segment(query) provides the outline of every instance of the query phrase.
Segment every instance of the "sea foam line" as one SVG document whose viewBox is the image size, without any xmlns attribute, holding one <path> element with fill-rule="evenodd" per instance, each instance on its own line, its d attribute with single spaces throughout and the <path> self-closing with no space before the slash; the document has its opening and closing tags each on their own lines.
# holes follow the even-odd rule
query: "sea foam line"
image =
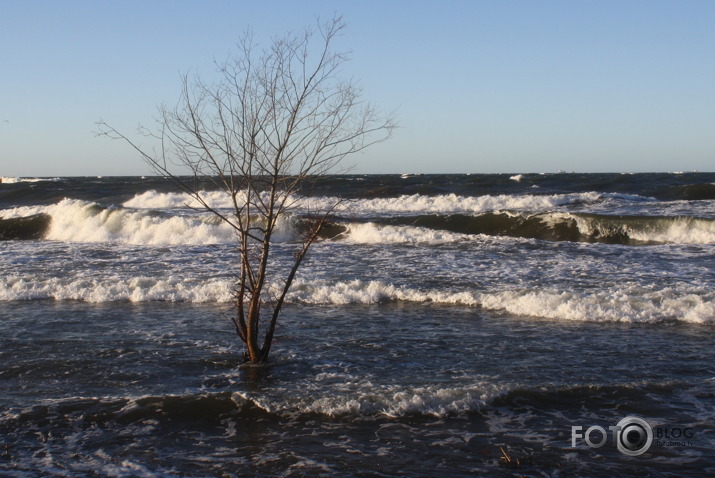
<svg viewBox="0 0 715 478">
<path fill-rule="evenodd" d="M 684 290 L 671 288 L 651 292 L 633 285 L 593 292 L 584 291 L 544 290 L 471 291 L 425 290 L 378 281 L 341 281 L 309 280 L 298 278 L 287 297 L 287 302 L 316 305 L 376 304 L 392 302 L 432 303 L 476 307 L 488 310 L 499 311 L 518 316 L 558 320 L 598 322 L 653 323 L 665 321 L 677 321 L 705 324 L 715 324 L 715 292 L 693 289 Z M 94 302 L 115 302 L 119 301 L 140 302 L 163 301 L 205 303 L 229 303 L 232 299 L 232 281 L 227 278 L 202 279 L 198 278 L 107 277 L 103 278 L 35 278 L 27 276 L 12 276 L 0 279 L 0 301 L 49 299 Z M 276 292 L 279 286 L 275 284 L 270 286 Z"/>
<path fill-rule="evenodd" d="M 0 177 L 0 184 L 10 184 L 25 183 L 46 182 L 44 181 L 55 182 L 63 180 L 57 177 L 51 178 L 52 177 L 42 178 L 16 177 Z"/>
<path fill-rule="evenodd" d="M 173 277 L 162 279 L 141 276 L 127 279 L 119 277 L 105 277 L 100 279 L 92 277 L 74 278 L 58 278 L 54 277 L 43 279 L 24 276 L 11 276 L 0 280 L 0 301 L 53 299 L 58 300 L 72 300 L 93 303 L 122 302 L 150 302 L 157 301 L 203 303 L 226 303 L 232 300 L 232 285 L 230 281 L 222 279 L 210 279 L 202 280 L 182 279 Z"/>
<path fill-rule="evenodd" d="M 715 324 L 715 293 L 698 291 L 689 292 L 666 289 L 656 292 L 644 292 L 634 288 L 625 288 L 620 290 L 607 290 L 591 293 L 571 291 L 546 290 L 532 291 L 507 291 L 479 294 L 479 303 L 483 309 L 499 310 L 520 316 L 528 316 L 548 319 L 593 322 L 655 323 L 665 321 L 678 321 L 703 324 Z"/>
<path fill-rule="evenodd" d="M 642 323 L 674 320 L 695 323 L 715 323 L 715 293 L 695 290 L 689 291 L 666 289 L 654 292 L 643 290 L 634 286 L 596 292 L 548 290 L 515 290 L 490 292 L 478 291 L 463 291 L 459 292 L 417 289 L 376 281 L 364 281 L 357 280 L 345 282 L 298 281 L 289 295 L 289 301 L 311 304 L 375 304 L 383 302 L 396 301 L 477 306 L 487 310 L 502 311 L 521 316 L 561 320 Z"/>
<path fill-rule="evenodd" d="M 470 212 L 474 213 L 497 210 L 524 210 L 541 211 L 571 204 L 599 202 L 610 195 L 594 192 L 579 193 L 544 195 L 499 195 L 465 196 L 450 194 L 431 196 L 416 194 L 387 198 L 357 199 L 346 201 L 343 210 L 356 215 L 365 215 L 380 213 L 439 213 Z M 145 209 L 181 208 L 187 206 L 200 207 L 199 203 L 184 193 L 161 193 L 151 190 L 137 195 L 124 203 L 123 207 Z M 291 200 L 299 210 L 327 210 L 340 200 L 335 197 L 307 197 L 293 196 Z M 200 191 L 201 196 L 214 208 L 232 208 L 231 197 L 220 191 Z"/>
</svg>

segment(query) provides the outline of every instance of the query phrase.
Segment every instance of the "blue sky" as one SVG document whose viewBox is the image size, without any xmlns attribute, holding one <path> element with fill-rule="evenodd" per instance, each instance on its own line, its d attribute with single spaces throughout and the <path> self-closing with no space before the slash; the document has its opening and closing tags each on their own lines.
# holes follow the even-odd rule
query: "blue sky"
<svg viewBox="0 0 715 478">
<path fill-rule="evenodd" d="M 715 0 L 536 1 L 488 0 L 456 1 L 276 1 L 212 0 L 74 1 L 0 0 L 0 176 L 115 175 L 150 173 L 148 167 L 123 143 L 94 136 L 95 122 L 102 118 L 123 132 L 132 133 L 139 123 L 151 124 L 158 104 L 177 100 L 182 72 L 194 71 L 211 78 L 214 59 L 228 56 L 242 32 L 250 27 L 264 45 L 272 36 L 314 25 L 316 16 L 343 15 L 348 26 L 337 47 L 353 51 L 347 71 L 361 84 L 366 99 L 389 111 L 396 111 L 400 128 L 391 140 L 350 159 L 356 173 L 487 173 L 715 170 Z"/>
</svg>

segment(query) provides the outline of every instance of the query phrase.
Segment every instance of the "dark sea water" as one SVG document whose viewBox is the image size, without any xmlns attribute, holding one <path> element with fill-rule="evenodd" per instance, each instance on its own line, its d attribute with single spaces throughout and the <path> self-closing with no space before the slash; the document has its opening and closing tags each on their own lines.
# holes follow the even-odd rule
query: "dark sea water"
<svg viewBox="0 0 715 478">
<path fill-rule="evenodd" d="M 280 269 L 290 263 L 301 216 L 340 198 L 348 200 L 310 253 L 295 282 L 278 327 L 270 363 L 260 367 L 241 366 L 242 347 L 229 322 L 235 250 L 232 232 L 210 215 L 196 209 L 165 180 L 154 178 L 4 178 L 0 186 L 0 477 L 151 476 L 366 476 L 714 476 L 715 460 L 715 173 L 663 174 L 381 175 L 338 176 L 305 188 L 293 215 L 282 224 L 274 245 L 273 266 Z M 650 445 L 630 441 L 614 427 L 633 424 L 635 418 L 646 420 Z M 230 204 L 207 185 L 206 195 L 219 209 Z M 620 451 L 617 444 L 634 443 L 635 457 Z"/>
</svg>

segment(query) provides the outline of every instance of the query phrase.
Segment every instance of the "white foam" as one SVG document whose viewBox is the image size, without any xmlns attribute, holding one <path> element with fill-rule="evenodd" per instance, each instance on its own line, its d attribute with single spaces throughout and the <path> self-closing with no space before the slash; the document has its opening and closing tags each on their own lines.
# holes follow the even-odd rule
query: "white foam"
<svg viewBox="0 0 715 478">
<path fill-rule="evenodd" d="M 634 287 L 629 287 L 622 289 L 601 291 L 592 293 L 569 291 L 548 290 L 528 291 L 508 291 L 479 294 L 478 299 L 481 306 L 486 309 L 506 311 L 515 315 L 561 320 L 642 323 L 653 323 L 665 320 L 674 320 L 693 323 L 715 323 L 715 293 L 710 293 L 677 291 L 673 289 L 667 289 L 655 292 L 647 292 Z"/>
<path fill-rule="evenodd" d="M 188 206 L 194 208 L 200 208 L 203 206 L 197 200 L 184 193 L 160 193 L 154 190 L 150 190 L 136 195 L 122 204 L 125 208 L 147 209 L 161 209 L 180 208 Z M 201 196 L 211 207 L 220 208 L 231 208 L 232 204 L 230 196 L 221 191 L 200 191 Z"/>
<path fill-rule="evenodd" d="M 665 218 L 654 218 L 648 223 L 635 227 L 626 220 L 619 224 L 615 217 L 612 224 L 608 224 L 608 218 L 597 220 L 586 217 L 564 213 L 555 213 L 550 215 L 553 220 L 562 221 L 566 219 L 570 219 L 575 221 L 580 232 L 588 236 L 594 234 L 606 235 L 615 231 L 609 231 L 604 227 L 615 227 L 619 233 L 623 234 L 634 240 L 646 242 L 654 242 L 664 244 L 715 244 L 715 220 L 687 217 Z M 637 222 L 637 218 L 630 221 Z"/>
<path fill-rule="evenodd" d="M 312 304 L 346 304 L 350 303 L 371 304 L 392 301 L 399 301 L 424 303 L 428 302 L 470 306 L 480 306 L 485 309 L 503 311 L 516 315 L 560 320 L 581 321 L 636 322 L 659 322 L 665 320 L 674 320 L 693 323 L 715 323 L 715 293 L 706 293 L 696 290 L 666 289 L 654 292 L 640 289 L 634 286 L 596 292 L 550 291 L 499 291 L 495 292 L 469 291 L 456 292 L 433 290 L 420 290 L 377 281 L 355 281 L 346 282 L 296 281 L 288 297 L 290 301 Z"/>
<path fill-rule="evenodd" d="M 36 182 L 51 181 L 60 181 L 62 178 L 34 178 L 12 177 L 0 177 L 0 184 L 13 184 L 27 182 L 32 183 Z"/>
<path fill-rule="evenodd" d="M 61 300 L 74 300 L 94 303 L 117 302 L 141 302 L 160 301 L 206 303 L 223 303 L 232 301 L 232 283 L 225 279 L 211 279 L 203 280 L 172 277 L 165 278 L 143 277 L 124 278 L 115 276 L 72 278 L 39 278 L 24 276 L 11 276 L 0 280 L 0 301 L 48 299 Z"/>
<path fill-rule="evenodd" d="M 311 304 L 348 304 L 352 303 L 367 304 L 373 304 L 390 301 L 425 302 L 431 302 L 466 305 L 477 305 L 478 301 L 472 292 L 423 291 L 395 285 L 378 281 L 365 281 L 357 280 L 342 282 L 314 280 L 308 281 L 297 279 L 294 283 L 288 296 L 289 301 Z"/>
<path fill-rule="evenodd" d="M 671 221 L 662 227 L 652 231 L 632 231 L 629 233 L 632 238 L 644 241 L 653 241 L 662 243 L 685 244 L 715 244 L 715 221 L 695 218 L 683 218 Z"/>
<path fill-rule="evenodd" d="M 301 413 L 317 413 L 329 416 L 360 415 L 368 415 L 379 414 L 391 417 L 398 417 L 415 414 L 442 417 L 478 411 L 484 407 L 489 400 L 493 398 L 493 386 L 460 388 L 456 387 L 443 388 L 437 387 L 418 387 L 413 389 L 396 391 L 386 390 L 370 390 L 368 384 L 368 388 L 361 387 L 362 393 L 357 391 L 346 396 L 329 396 L 316 399 L 306 399 L 299 405 Z"/>
<path fill-rule="evenodd" d="M 320 305 L 371 304 L 393 302 L 434 303 L 464 306 L 478 306 L 487 310 L 503 311 L 518 316 L 574 321 L 653 323 L 669 320 L 703 324 L 715 324 L 715 292 L 692 289 L 666 289 L 654 291 L 635 286 L 626 286 L 591 292 L 550 290 L 458 291 L 419 289 L 378 281 L 345 281 L 309 280 L 297 278 L 287 297 L 287 302 Z M 0 301 L 44 299 L 108 302 L 124 301 L 137 302 L 161 301 L 207 303 L 229 303 L 232 299 L 233 282 L 230 278 L 170 277 L 162 278 L 139 276 L 126 278 L 117 276 L 54 278 L 15 275 L 0 279 Z M 279 284 L 273 284 L 268 288 L 274 292 L 279 291 Z"/>
<path fill-rule="evenodd" d="M 594 192 L 587 193 L 548 195 L 501 195 L 463 196 L 452 194 L 433 196 L 426 196 L 418 194 L 401 196 L 394 198 L 362 199 L 351 203 L 351 209 L 363 214 L 383 212 L 396 213 L 416 213 L 420 214 L 439 213 L 478 213 L 491 211 L 512 210 L 525 210 L 534 211 L 549 210 L 569 204 L 584 202 L 594 202 L 599 200 L 604 196 Z"/>
<path fill-rule="evenodd" d="M 4 217 L 19 217 L 42 213 L 50 215 L 52 219 L 45 239 L 59 241 L 82 242 L 109 242 L 139 245 L 215 244 L 231 243 L 235 237 L 232 227 L 220 222 L 214 215 L 173 216 L 150 214 L 145 212 L 122 209 L 102 208 L 93 203 L 77 200 L 65 199 L 56 204 L 42 207 L 23 207 L 1 212 Z"/>
<path fill-rule="evenodd" d="M 597 220 L 568 213 L 555 212 L 538 216 L 547 227 L 555 228 L 564 223 L 574 221 L 580 233 L 586 236 L 597 235 L 602 236 L 619 232 L 636 241 L 651 242 L 663 244 L 715 244 L 715 220 L 687 218 L 665 219 L 654 221 L 654 225 L 632 228 L 626 220 L 618 227 L 618 231 L 608 231 Z M 346 241 L 358 244 L 399 244 L 432 245 L 480 240 L 484 240 L 485 236 L 481 234 L 465 234 L 419 227 L 381 225 L 370 222 L 349 225 L 347 232 L 342 236 Z M 501 214 L 518 217 L 518 213 L 502 212 Z M 511 241 L 529 239 L 508 238 Z"/>
<path fill-rule="evenodd" d="M 475 380 L 466 386 L 453 386 L 435 385 L 420 387 L 388 386 L 375 384 L 366 379 L 353 381 L 348 379 L 338 389 L 324 386 L 317 387 L 308 383 L 302 393 L 292 396 L 287 400 L 283 397 L 273 397 L 269 396 L 254 397 L 250 394 L 237 392 L 237 400 L 250 401 L 260 408 L 270 413 L 279 414 L 318 414 L 332 417 L 347 416 L 383 415 L 391 417 L 398 417 L 412 415 L 430 415 L 438 417 L 452 416 L 479 411 L 494 398 L 503 394 L 508 390 L 509 386 Z"/>
<path fill-rule="evenodd" d="M 118 276 L 70 278 L 42 278 L 24 275 L 7 277 L 0 280 L 0 301 L 41 299 L 72 300 L 91 302 L 111 302 L 124 301 L 137 302 L 162 301 L 208 303 L 224 303 L 232 301 L 232 280 L 222 278 L 208 279 L 171 277 L 161 278 L 141 276 L 127 278 Z M 376 281 L 362 281 L 358 280 L 343 282 L 296 279 L 287 298 L 288 302 L 320 305 L 337 304 L 372 304 L 391 301 L 426 302 L 467 305 L 478 305 L 476 295 L 469 292 L 422 291 Z M 275 292 L 280 290 L 280 284 L 273 284 L 269 288 Z"/>
<path fill-rule="evenodd" d="M 526 210 L 535 211 L 548 210 L 569 204 L 600 201 L 605 195 L 594 192 L 547 195 L 501 195 L 463 196 L 452 194 L 429 196 L 417 194 L 388 198 L 358 199 L 345 202 L 341 210 L 352 214 L 364 216 L 380 213 L 416 213 L 420 214 L 439 213 L 477 213 L 498 210 Z M 184 193 L 159 193 L 155 191 L 148 191 L 137 195 L 123 204 L 124 207 L 157 209 L 164 208 L 179 208 L 187 205 L 200 208 L 200 204 Z M 311 210 L 325 210 L 332 207 L 339 202 L 339 198 L 327 196 L 310 198 L 294 196 L 289 199 L 298 209 Z M 230 196 L 220 191 L 200 191 L 201 196 L 213 207 L 222 208 L 231 208 L 232 204 Z"/>
<path fill-rule="evenodd" d="M 521 174 L 517 174 L 510 177 L 509 179 L 517 182 L 521 182 L 521 180 L 525 177 Z"/>
<path fill-rule="evenodd" d="M 371 222 L 362 224 L 353 224 L 349 226 L 348 231 L 344 234 L 346 241 L 358 244 L 415 244 L 432 245 L 457 242 L 474 240 L 475 236 L 425 228 L 405 226 L 381 226 Z"/>
</svg>

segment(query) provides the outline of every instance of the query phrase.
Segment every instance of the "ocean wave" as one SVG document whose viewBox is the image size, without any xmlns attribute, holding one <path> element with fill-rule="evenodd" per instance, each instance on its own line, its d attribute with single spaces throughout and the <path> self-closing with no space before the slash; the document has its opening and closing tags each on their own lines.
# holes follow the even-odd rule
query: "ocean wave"
<svg viewBox="0 0 715 478">
<path fill-rule="evenodd" d="M 109 275 L 101 278 L 93 277 L 71 278 L 38 278 L 26 276 L 11 276 L 0 280 L 0 301 L 29 300 L 73 300 L 94 303 L 117 302 L 151 302 L 155 301 L 205 303 L 226 303 L 232 300 L 232 282 L 219 278 L 202 280 L 172 277 L 160 278 L 142 276 L 127 278 Z"/>
<path fill-rule="evenodd" d="M 8 177 L 0 177 L 0 184 L 6 184 L 27 183 L 31 183 L 51 181 L 52 182 L 60 181 L 63 179 L 58 177 L 50 178 L 51 177 L 46 178 L 42 178 Z"/>
<path fill-rule="evenodd" d="M 715 244 L 715 220 L 711 219 L 684 216 L 666 217 L 634 216 L 612 216 L 589 214 L 569 214 L 568 217 L 575 220 L 581 235 L 587 237 L 591 240 L 601 242 L 629 244 L 634 243 L 676 244 Z"/>
<path fill-rule="evenodd" d="M 706 244 L 715 243 L 715 220 L 684 216 L 632 216 L 562 212 L 558 209 L 563 206 L 612 200 L 631 201 L 647 201 L 651 199 L 638 196 L 589 192 L 559 195 L 508 195 L 467 197 L 454 194 L 431 196 L 417 194 L 392 198 L 360 199 L 346 202 L 337 213 L 342 217 L 332 221 L 337 233 L 346 230 L 342 237 L 358 243 L 423 243 L 430 244 L 470 240 L 464 236 L 478 234 L 558 241 L 614 243 L 618 244 L 657 244 L 680 243 Z M 180 208 L 185 205 L 196 206 L 187 195 L 147 191 L 125 202 L 124 207 L 138 210 Z M 338 200 L 332 197 L 294 197 L 295 214 L 304 214 L 332 207 Z M 231 207 L 225 193 L 213 191 L 204 193 L 206 200 L 214 207 Z"/>
<path fill-rule="evenodd" d="M 187 194 L 173 192 L 167 193 L 150 190 L 136 195 L 122 204 L 125 208 L 148 209 L 165 209 L 189 207 L 198 208 L 202 207 L 201 203 L 197 201 Z M 232 203 L 230 196 L 222 191 L 200 191 L 200 195 L 207 203 L 216 208 L 232 208 Z"/>
<path fill-rule="evenodd" d="M 633 287 L 596 292 L 515 290 L 490 292 L 480 291 L 455 291 L 423 290 L 376 281 L 364 281 L 356 280 L 345 282 L 297 281 L 289 294 L 289 301 L 310 304 L 374 304 L 393 301 L 478 306 L 485 310 L 502 311 L 519 316 L 571 321 L 645 323 L 657 323 L 665 321 L 680 321 L 692 323 L 715 323 L 715 293 L 709 292 L 668 289 L 652 292 Z"/>
<path fill-rule="evenodd" d="M 326 225 L 322 235 L 324 239 L 341 239 L 357 244 L 414 244 L 431 245 L 474 240 L 478 235 L 545 240 L 633 245 L 656 244 L 715 244 L 715 220 L 685 216 L 632 216 L 553 212 L 531 214 L 517 211 L 501 211 L 474 215 L 456 214 L 428 214 L 370 218 L 364 221 L 336 217 Z M 210 213 L 159 211 L 148 209 L 108 208 L 86 201 L 65 199 L 51 206 L 21 207 L 0 212 L 0 240 L 17 239 L 42 239 L 71 242 L 102 242 L 141 245 L 176 245 L 229 244 L 235 242 L 235 234 L 232 228 Z M 288 215 L 279 223 L 274 239 L 279 242 L 295 240 L 300 227 L 301 215 Z"/>
<path fill-rule="evenodd" d="M 11 276 L 0 280 L 0 301 L 53 299 L 58 300 L 73 300 L 89 302 L 150 302 L 155 301 L 209 303 L 230 303 L 233 299 L 232 291 L 235 284 L 229 279 L 196 279 L 172 277 L 160 278 L 142 276 L 126 278 L 116 276 L 71 278 L 39 278 L 27 276 Z M 308 304 L 333 304 L 340 305 L 356 303 L 373 304 L 390 301 L 431 302 L 471 305 L 478 305 L 474 295 L 466 292 L 454 293 L 435 291 L 420 291 L 375 281 L 324 282 L 296 279 L 287 298 L 288 302 Z M 280 284 L 269 285 L 269 292 L 280 292 Z"/>
<path fill-rule="evenodd" d="M 188 216 L 172 215 L 151 211 L 138 211 L 121 208 L 106 208 L 94 203 L 79 200 L 65 199 L 58 203 L 48 206 L 21 207 L 0 212 L 5 220 L 43 216 L 51 218 L 40 235 L 47 240 L 74 242 L 108 242 L 139 245 L 216 244 L 232 243 L 235 238 L 233 229 L 220 221 L 217 217 L 208 214 Z"/>
<path fill-rule="evenodd" d="M 394 198 L 366 199 L 355 201 L 353 209 L 359 213 L 377 213 L 381 212 L 400 213 L 457 213 L 461 212 L 476 213 L 488 211 L 511 210 L 526 210 L 533 211 L 548 210 L 570 204 L 577 204 L 595 202 L 601 200 L 603 196 L 597 192 L 555 195 L 504 195 L 462 196 L 451 194 L 432 196 L 427 196 L 418 194 L 402 196 Z"/>
<path fill-rule="evenodd" d="M 422 243 L 433 244 L 469 240 L 472 235 L 504 236 L 528 239 L 633 245 L 646 244 L 715 244 L 715 220 L 711 219 L 678 216 L 670 217 L 620 216 L 553 212 L 533 214 L 514 212 L 489 212 L 477 215 L 465 215 L 461 214 L 405 216 L 375 219 L 368 223 L 355 223 L 348 226 L 345 237 L 357 243 Z"/>
<path fill-rule="evenodd" d="M 422 227 L 380 225 L 373 222 L 359 224 L 355 223 L 348 225 L 335 224 L 344 228 L 342 232 L 334 238 L 357 244 L 401 244 L 424 245 L 433 245 L 450 243 L 474 240 L 474 236 L 443 230 L 438 230 Z"/>
<path fill-rule="evenodd" d="M 365 379 L 349 380 L 338 389 L 329 386 L 321 389 L 309 385 L 292 393 L 265 393 L 257 394 L 241 391 L 190 392 L 182 394 L 148 395 L 133 397 L 74 397 L 54 400 L 3 416 L 0 422 L 6 430 L 43 424 L 56 420 L 64 425 L 101 424 L 108 426 L 113 422 L 124 427 L 131 424 L 142 426 L 132 430 L 143 435 L 155 432 L 164 425 L 181 426 L 188 423 L 225 424 L 227 419 L 249 419 L 344 418 L 365 417 L 399 419 L 420 416 L 434 418 L 444 418 L 481 413 L 488 416 L 492 413 L 489 407 L 522 406 L 527 403 L 536 408 L 552 408 L 554 398 L 612 402 L 612 396 L 638 398 L 645 392 L 656 394 L 668 394 L 680 384 L 675 383 L 643 382 L 601 385 L 597 384 L 546 384 L 536 387 L 505 383 L 497 383 L 476 379 L 467 384 L 410 386 L 393 384 L 377 385 Z"/>
<path fill-rule="evenodd" d="M 342 282 L 297 279 L 294 283 L 288 296 L 288 301 L 309 304 L 336 304 L 340 305 L 356 303 L 363 304 L 374 304 L 393 301 L 416 302 L 422 303 L 429 302 L 473 306 L 479 304 L 478 295 L 471 292 L 427 291 L 376 281 L 367 281 L 357 280 Z"/>
<path fill-rule="evenodd" d="M 248 393 L 234 393 L 235 397 L 261 409 L 268 414 L 280 416 L 308 416 L 345 417 L 366 416 L 395 418 L 415 416 L 424 416 L 440 418 L 481 412 L 490 402 L 507 391 L 508 387 L 485 382 L 472 383 L 468 386 L 452 386 L 438 385 L 409 387 L 389 386 L 379 386 L 364 380 L 348 381 L 337 390 L 329 388 L 306 390 L 307 393 L 291 396 L 289 400 L 266 397 L 256 397 Z"/>
<path fill-rule="evenodd" d="M 665 289 L 652 292 L 632 285 L 593 292 L 551 289 L 491 291 L 468 290 L 458 291 L 421 289 L 377 281 L 338 281 L 312 280 L 297 278 L 286 299 L 288 303 L 315 305 L 379 304 L 393 302 L 428 303 L 474 307 L 524 317 L 556 320 L 594 322 L 654 323 L 673 321 L 702 324 L 715 324 L 715 293 L 694 289 Z M 108 276 L 104 278 L 35 278 L 27 276 L 11 276 L 0 280 L 0 301 L 53 299 L 92 302 L 151 302 L 158 301 L 204 303 L 231 303 L 233 283 L 229 278 L 155 278 L 142 276 L 126 278 Z M 280 284 L 272 284 L 267 291 L 275 293 L 280 290 Z"/>
<path fill-rule="evenodd" d="M 153 432 L 164 423 L 222 423 L 228 418 L 269 419 L 283 417 L 383 417 L 396 418 L 414 416 L 446 417 L 479 412 L 491 401 L 505 393 L 509 388 L 487 383 L 479 383 L 464 387 L 426 386 L 421 387 L 377 386 L 370 383 L 359 382 L 351 384 L 359 388 L 340 391 L 328 389 L 319 394 L 317 390 L 295 393 L 288 397 L 273 397 L 268 394 L 257 396 L 244 392 L 200 392 L 172 395 L 149 395 L 134 397 L 75 397 L 49 401 L 3 418 L 1 422 L 6 430 L 22 425 L 44 424 L 57 419 L 65 424 L 100 423 L 107 425 L 113 422 L 125 426 L 131 424 L 143 424 L 142 434 Z"/>
<path fill-rule="evenodd" d="M 657 323 L 673 321 L 702 324 L 715 324 L 715 294 L 711 292 L 693 291 L 680 291 L 673 289 L 666 289 L 655 292 L 643 291 L 635 287 L 625 287 L 621 289 L 593 292 L 549 290 L 529 290 L 507 291 L 479 294 L 478 299 L 482 308 L 491 310 L 502 311 L 515 315 L 560 320 L 591 322 Z"/>
<path fill-rule="evenodd" d="M 502 236 L 560 241 L 601 242 L 623 244 L 658 243 L 715 243 L 715 221 L 701 218 L 616 216 L 554 212 L 561 205 L 603 200 L 604 196 L 597 193 L 542 196 L 491 196 L 465 197 L 452 194 L 436 196 L 411 195 L 394 198 L 362 199 L 348 202 L 338 213 L 342 216 L 331 221 L 332 230 L 325 232 L 325 238 L 342 237 L 359 244 L 396 243 L 433 244 L 472 240 L 468 235 Z M 39 239 L 79 242 L 109 242 L 138 245 L 227 244 L 235 240 L 234 231 L 213 214 L 184 209 L 185 205 L 194 206 L 187 195 L 147 191 L 125 202 L 122 207 L 103 207 L 97 203 L 67 198 L 48 206 L 28 206 L 0 211 L 0 239 Z M 338 198 L 326 197 L 305 198 L 295 197 L 295 213 L 280 224 L 276 239 L 280 241 L 292 240 L 297 230 L 293 223 L 302 215 L 334 206 Z M 206 192 L 206 200 L 216 208 L 229 207 L 226 195 L 220 191 Z"/>
<path fill-rule="evenodd" d="M 0 211 L 0 240 L 15 239 L 40 239 L 69 242 L 108 243 L 155 246 L 160 245 L 190 245 L 231 244 L 236 242 L 236 231 L 219 217 L 210 212 L 153 210 L 149 209 L 132 209 L 121 207 L 104 207 L 96 203 L 78 200 L 64 199 L 52 206 L 28 206 Z M 272 235 L 273 242 L 289 242 L 297 240 L 301 235 L 302 224 L 313 216 L 298 216 L 289 212 L 280 216 Z M 327 238 L 334 237 L 345 230 L 344 226 L 331 223 L 325 225 L 320 237 Z"/>
<path fill-rule="evenodd" d="M 500 195 L 462 196 L 455 194 L 429 195 L 415 194 L 381 198 L 357 199 L 345 201 L 341 210 L 360 216 L 387 213 L 475 213 L 499 210 L 523 210 L 538 211 L 549 210 L 563 206 L 575 204 L 587 204 L 594 203 L 618 196 L 610 193 L 585 192 L 579 193 L 544 195 Z M 199 203 L 184 193 L 163 193 L 151 190 L 136 195 L 123 203 L 124 207 L 146 209 L 181 208 L 186 206 L 199 207 Z M 339 198 L 328 196 L 307 197 L 295 196 L 290 199 L 299 210 L 326 210 L 339 202 Z M 222 191 L 200 191 L 201 196 L 214 208 L 232 208 L 231 197 Z M 650 200 L 639 196 L 629 196 L 629 200 Z"/>
</svg>

